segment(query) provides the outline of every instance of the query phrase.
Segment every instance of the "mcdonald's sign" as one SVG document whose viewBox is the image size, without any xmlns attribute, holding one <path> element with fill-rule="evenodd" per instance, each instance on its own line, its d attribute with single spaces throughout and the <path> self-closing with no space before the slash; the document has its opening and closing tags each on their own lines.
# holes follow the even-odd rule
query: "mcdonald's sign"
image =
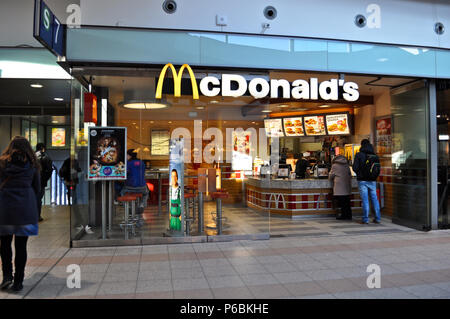
<svg viewBox="0 0 450 319">
<path fill-rule="evenodd" d="M 161 71 L 157 86 L 155 96 L 156 99 L 161 99 L 162 95 L 163 82 L 168 68 L 170 67 L 173 76 L 174 90 L 174 97 L 181 97 L 181 82 L 183 73 L 186 68 L 189 73 L 192 85 L 193 99 L 199 99 L 198 87 L 196 82 L 195 75 L 189 65 L 183 64 L 177 74 L 176 70 L 172 63 L 167 63 Z"/>
<path fill-rule="evenodd" d="M 307 81 L 302 79 L 297 79 L 291 83 L 284 79 L 268 79 L 257 77 L 253 78 L 248 82 L 244 76 L 236 74 L 222 74 L 220 79 L 215 76 L 207 76 L 201 79 L 198 87 L 194 73 L 188 64 L 183 64 L 179 70 L 178 73 L 172 63 L 167 63 L 161 71 L 157 86 L 155 95 L 156 99 L 161 99 L 164 80 L 168 67 L 172 71 L 174 87 L 174 97 L 181 97 L 181 83 L 184 70 L 187 69 L 189 73 L 191 81 L 193 95 L 193 99 L 199 100 L 199 88 L 202 95 L 209 97 L 213 97 L 220 94 L 225 97 L 238 97 L 243 96 L 247 92 L 256 99 L 268 97 L 273 98 L 279 98 L 279 89 L 282 90 L 281 98 L 285 99 L 326 100 L 337 100 L 340 98 L 350 102 L 356 101 L 359 97 L 358 84 L 353 82 L 347 82 L 342 79 L 331 79 L 328 81 L 319 82 L 318 78 L 311 78 Z"/>
</svg>

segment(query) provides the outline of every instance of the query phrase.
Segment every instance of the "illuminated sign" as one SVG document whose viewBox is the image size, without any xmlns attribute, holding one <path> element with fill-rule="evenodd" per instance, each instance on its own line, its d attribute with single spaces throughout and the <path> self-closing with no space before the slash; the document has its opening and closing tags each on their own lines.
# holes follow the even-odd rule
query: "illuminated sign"
<svg viewBox="0 0 450 319">
<path fill-rule="evenodd" d="M 342 91 L 342 98 L 349 102 L 353 102 L 359 99 L 358 84 L 340 79 L 331 79 L 327 81 L 319 82 L 317 78 L 311 78 L 307 81 L 302 79 L 297 79 L 291 83 L 284 79 L 273 79 L 267 80 L 263 78 L 254 78 L 248 82 L 244 76 L 235 74 L 222 74 L 221 79 L 214 76 L 207 76 L 201 79 L 199 86 L 201 92 L 204 96 L 213 97 L 220 94 L 225 97 L 238 97 L 243 96 L 247 92 L 256 99 L 266 98 L 267 97 L 274 98 L 293 99 L 316 100 L 320 99 L 325 100 L 339 100 L 339 91 Z M 178 73 L 172 64 L 169 63 L 165 65 L 160 74 L 156 91 L 156 98 L 161 100 L 163 83 L 167 70 L 170 67 L 173 76 L 174 88 L 174 97 L 181 97 L 181 83 L 183 72 L 186 68 L 189 73 L 192 85 L 193 99 L 199 99 L 197 83 L 193 72 L 189 65 L 183 64 Z M 282 92 L 282 97 L 279 96 L 279 88 Z"/>
</svg>

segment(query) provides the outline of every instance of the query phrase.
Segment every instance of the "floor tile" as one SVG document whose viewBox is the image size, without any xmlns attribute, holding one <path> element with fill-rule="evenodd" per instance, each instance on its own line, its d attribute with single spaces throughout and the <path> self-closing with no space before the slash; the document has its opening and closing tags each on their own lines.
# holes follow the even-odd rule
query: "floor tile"
<svg viewBox="0 0 450 319">
<path fill-rule="evenodd" d="M 401 289 L 422 299 L 426 299 L 446 296 L 450 297 L 450 295 L 449 291 L 440 288 L 432 285 L 417 285 L 413 286 L 410 286 L 400 287 Z"/>
<path fill-rule="evenodd" d="M 279 283 L 285 284 L 290 283 L 296 283 L 300 282 L 313 281 L 313 279 L 305 274 L 304 272 L 300 272 L 295 272 L 275 273 L 273 273 L 273 275 Z"/>
<path fill-rule="evenodd" d="M 211 299 L 214 297 L 212 292 L 211 289 L 195 289 L 193 290 L 175 290 L 174 293 L 174 298 L 177 299 Z"/>
<path fill-rule="evenodd" d="M 309 295 L 313 295 L 324 294 L 328 292 L 322 287 L 315 282 L 310 281 L 312 282 L 308 282 L 294 283 L 284 284 L 284 286 L 293 296 L 297 297 Z"/>
<path fill-rule="evenodd" d="M 238 287 L 242 287 L 246 286 L 242 279 L 238 276 L 223 276 L 219 277 L 211 277 L 207 278 L 208 283 L 211 288 L 223 288 Z"/>
<path fill-rule="evenodd" d="M 282 285 L 277 284 L 274 284 L 270 285 L 266 285 L 250 286 L 246 287 L 250 290 L 254 298 L 259 299 L 283 298 L 292 296 L 292 295 L 287 288 Z"/>
<path fill-rule="evenodd" d="M 211 290 L 214 296 L 214 298 L 219 299 L 252 299 L 253 297 L 252 293 L 250 291 L 247 287 L 233 287 L 231 288 L 211 288 Z"/>
<path fill-rule="evenodd" d="M 240 276 L 245 284 L 248 286 L 263 285 L 278 284 L 278 282 L 276 278 L 271 274 L 246 274 Z"/>
<path fill-rule="evenodd" d="M 172 291 L 173 289 L 172 281 L 169 279 L 154 279 L 156 280 L 138 281 L 137 284 L 136 293 L 158 292 L 168 291 Z"/>
</svg>

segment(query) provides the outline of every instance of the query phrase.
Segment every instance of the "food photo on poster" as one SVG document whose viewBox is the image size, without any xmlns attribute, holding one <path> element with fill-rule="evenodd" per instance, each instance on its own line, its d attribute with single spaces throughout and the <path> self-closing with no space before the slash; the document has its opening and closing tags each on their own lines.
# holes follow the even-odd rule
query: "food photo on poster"
<svg viewBox="0 0 450 319">
<path fill-rule="evenodd" d="M 283 118 L 284 129 L 286 136 L 304 136 L 303 122 L 302 117 L 297 117 L 295 118 Z"/>
<path fill-rule="evenodd" d="M 324 115 L 321 115 L 317 116 L 305 116 L 304 119 L 305 129 L 306 135 L 311 136 L 319 136 L 326 135 L 324 119 Z"/>
<path fill-rule="evenodd" d="M 88 179 L 93 180 L 121 180 L 126 179 L 126 158 L 125 154 L 126 148 L 126 128 L 122 127 L 90 127 L 88 135 L 89 140 L 88 144 L 89 148 L 89 156 Z"/>
<path fill-rule="evenodd" d="M 350 134 L 349 119 L 349 118 L 348 114 L 333 114 L 329 115 L 326 115 L 326 125 L 328 133 L 328 135 L 341 135 Z"/>
</svg>

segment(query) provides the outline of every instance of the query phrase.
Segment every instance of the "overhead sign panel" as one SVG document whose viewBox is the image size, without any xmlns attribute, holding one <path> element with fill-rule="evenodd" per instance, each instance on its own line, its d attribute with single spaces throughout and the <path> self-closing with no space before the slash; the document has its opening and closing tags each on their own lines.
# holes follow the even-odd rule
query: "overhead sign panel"
<svg viewBox="0 0 450 319">
<path fill-rule="evenodd" d="M 61 23 L 45 3 L 44 1 L 40 0 L 35 0 L 34 28 L 34 32 L 33 34 L 36 39 L 53 53 L 58 56 L 65 56 L 65 25 L 62 25 Z"/>
</svg>

